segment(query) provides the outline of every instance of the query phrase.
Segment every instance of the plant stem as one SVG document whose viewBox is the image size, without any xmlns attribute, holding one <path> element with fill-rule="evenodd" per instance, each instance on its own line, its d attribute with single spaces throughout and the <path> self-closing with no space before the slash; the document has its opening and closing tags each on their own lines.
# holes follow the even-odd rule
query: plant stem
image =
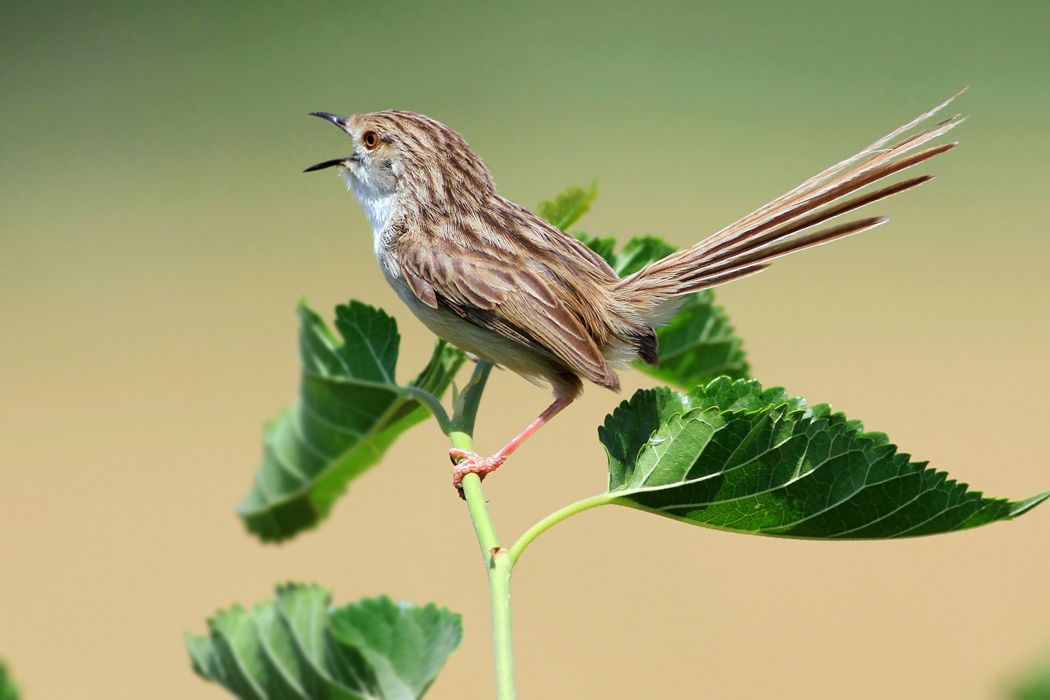
<svg viewBox="0 0 1050 700">
<path fill-rule="evenodd" d="M 454 414 L 448 425 L 449 429 L 447 434 L 457 448 L 469 450 L 473 449 L 472 435 L 476 416 L 482 394 L 493 366 L 485 361 L 479 360 L 469 381 L 462 391 L 455 396 L 453 409 Z"/>
<path fill-rule="evenodd" d="M 479 545 L 487 567 L 491 566 L 491 558 L 494 550 L 501 548 L 488 510 L 480 479 L 477 474 L 466 474 L 463 480 L 463 487 L 465 498 L 474 526 Z"/>
<path fill-rule="evenodd" d="M 487 506 L 479 477 L 475 474 L 467 474 L 463 480 L 464 491 L 488 574 L 491 604 L 497 700 L 514 700 L 516 696 L 514 677 L 513 644 L 511 616 L 510 586 L 513 563 L 507 550 L 500 546 Z"/>
<path fill-rule="evenodd" d="M 575 502 L 562 508 L 548 516 L 533 526 L 520 537 L 509 550 L 508 554 L 511 564 L 516 564 L 520 556 L 527 546 L 541 534 L 553 526 L 574 515 L 589 509 L 610 503 L 615 498 L 610 493 L 604 493 Z"/>
<path fill-rule="evenodd" d="M 611 494 L 602 494 L 573 503 L 546 517 L 521 536 L 509 551 L 501 546 L 489 512 L 480 477 L 470 472 L 463 477 L 462 487 L 488 575 L 492 613 L 493 639 L 497 700 L 516 700 L 514 673 L 510 587 L 513 567 L 526 547 L 541 534 L 558 523 L 578 513 L 613 501 Z M 455 448 L 473 452 L 473 432 L 478 406 L 493 365 L 480 360 L 469 382 L 454 400 L 454 413 L 451 419 L 442 420 L 444 413 L 436 399 L 428 402 L 425 396 L 417 395 L 435 414 Z"/>
<path fill-rule="evenodd" d="M 439 399 L 429 392 L 419 387 L 405 386 L 402 389 L 410 396 L 425 406 L 433 414 L 437 421 L 441 430 L 447 434 L 452 430 L 451 421 L 446 412 Z"/>
<path fill-rule="evenodd" d="M 479 476 L 475 474 L 468 474 L 463 477 L 462 487 L 489 578 L 493 631 L 493 639 L 497 700 L 515 700 L 516 694 L 514 679 L 510 597 L 510 585 L 513 563 L 507 550 L 501 547 L 489 512 Z M 456 397 L 453 417 L 448 423 L 447 434 L 455 448 L 473 451 L 473 428 L 482 393 L 492 368 L 490 363 L 479 361 L 470 381 L 461 393 Z"/>
<path fill-rule="evenodd" d="M 497 693 L 497 700 L 515 700 L 516 694 L 514 675 L 513 642 L 511 622 L 511 595 L 510 588 L 513 563 L 509 557 L 506 549 L 497 548 L 491 559 L 489 570 L 489 579 L 493 626 L 493 638 Z"/>
</svg>

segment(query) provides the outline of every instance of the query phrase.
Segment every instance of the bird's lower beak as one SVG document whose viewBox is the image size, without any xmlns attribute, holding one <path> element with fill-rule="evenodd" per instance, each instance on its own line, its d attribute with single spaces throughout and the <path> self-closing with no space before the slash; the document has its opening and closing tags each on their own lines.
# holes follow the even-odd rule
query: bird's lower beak
<svg viewBox="0 0 1050 700">
<path fill-rule="evenodd" d="M 346 164 L 355 160 L 354 156 L 347 156 L 318 163 L 307 168 L 302 172 L 311 172 L 335 166 L 345 166 Z"/>
<path fill-rule="evenodd" d="M 349 132 L 350 119 L 325 112 L 313 112 L 309 115 L 319 117 L 331 122 L 345 131 Z M 311 172 L 339 165 L 343 165 L 354 160 L 354 156 L 334 159 L 322 162 L 306 168 L 303 172 Z"/>
</svg>

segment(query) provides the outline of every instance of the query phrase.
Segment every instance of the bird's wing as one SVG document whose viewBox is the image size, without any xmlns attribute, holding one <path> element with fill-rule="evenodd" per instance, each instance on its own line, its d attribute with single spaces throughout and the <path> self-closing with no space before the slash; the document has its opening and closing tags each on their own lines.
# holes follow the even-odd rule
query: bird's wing
<svg viewBox="0 0 1050 700">
<path fill-rule="evenodd" d="M 591 261 L 555 247 L 555 252 L 539 243 L 548 232 L 525 236 L 503 232 L 473 230 L 469 232 L 405 233 L 398 242 L 398 257 L 405 278 L 417 298 L 434 308 L 444 308 L 475 325 L 558 359 L 579 375 L 603 386 L 618 385 L 618 379 L 604 357 L 600 347 L 600 325 L 587 317 L 588 303 L 606 290 L 595 280 L 614 273 L 598 267 Z"/>
</svg>

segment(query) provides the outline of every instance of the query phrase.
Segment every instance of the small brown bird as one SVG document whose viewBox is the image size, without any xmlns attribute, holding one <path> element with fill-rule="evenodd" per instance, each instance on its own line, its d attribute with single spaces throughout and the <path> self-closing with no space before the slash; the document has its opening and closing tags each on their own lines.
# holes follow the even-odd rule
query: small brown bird
<svg viewBox="0 0 1050 700">
<path fill-rule="evenodd" d="M 523 441 L 582 393 L 584 379 L 615 391 L 621 386 L 616 371 L 638 358 L 651 365 L 658 363 L 656 328 L 670 320 L 684 295 L 757 273 L 781 256 L 876 227 L 887 220 L 876 216 L 816 229 L 829 220 L 928 181 L 934 176 L 923 175 L 859 194 L 860 189 L 955 147 L 952 142 L 905 155 L 963 121 L 957 115 L 910 136 L 904 135 L 945 107 L 948 101 L 701 242 L 664 258 L 621 280 L 603 259 L 582 243 L 499 194 L 488 168 L 456 131 L 424 115 L 399 110 L 343 117 L 324 112 L 311 113 L 341 127 L 353 140 L 353 154 L 314 165 L 307 172 L 337 165 L 373 227 L 375 252 L 385 278 L 411 310 L 435 334 L 467 352 L 552 388 L 555 401 L 534 421 L 492 457 L 451 449 L 456 487 L 467 472 L 483 476 L 499 467 Z"/>
</svg>

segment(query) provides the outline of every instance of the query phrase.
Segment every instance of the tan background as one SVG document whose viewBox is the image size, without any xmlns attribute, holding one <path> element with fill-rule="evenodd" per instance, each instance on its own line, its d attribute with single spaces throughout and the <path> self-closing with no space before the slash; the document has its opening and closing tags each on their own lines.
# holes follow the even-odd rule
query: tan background
<svg viewBox="0 0 1050 700">
<path fill-rule="evenodd" d="M 504 194 L 526 205 L 598 176 L 602 197 L 581 226 L 594 234 L 661 234 L 680 246 L 699 239 L 967 85 L 963 147 L 937 161 L 938 181 L 883 207 L 895 220 L 877 232 L 808 253 L 719 292 L 750 352 L 755 377 L 862 418 L 910 452 L 991 495 L 1019 498 L 1050 488 L 1047 423 L 1050 419 L 1050 235 L 1050 7 L 1045 3 L 922 2 L 889 3 L 637 3 L 459 5 L 342 2 L 305 8 L 226 4 L 0 4 L 0 649 L 30 698 L 222 698 L 223 691 L 192 676 L 180 636 L 220 606 L 263 600 L 281 580 L 317 581 L 333 588 L 337 603 L 380 593 L 446 605 L 465 614 L 466 639 L 430 692 L 433 699 L 492 697 L 486 584 L 466 511 L 450 489 L 445 440 L 431 423 L 416 428 L 351 489 L 324 527 L 282 547 L 262 546 L 247 535 L 233 513 L 260 457 L 261 424 L 293 399 L 297 380 L 294 303 L 302 294 L 328 318 L 334 304 L 355 297 L 395 312 L 404 331 L 401 378 L 419 370 L 432 341 L 381 281 L 364 217 L 332 173 L 303 176 L 300 168 L 347 150 L 337 131 L 304 113 L 404 108 L 426 112 L 460 129 L 493 170 Z M 1050 644 L 1050 505 L 1015 521 L 953 536 L 885 543 L 814 543 L 738 537 L 614 508 L 586 513 L 544 536 L 524 556 L 513 583 L 520 694 L 523 698 L 993 698 L 1005 680 Z M 487 483 L 496 525 L 508 540 L 553 508 L 604 488 L 604 461 L 594 428 L 620 398 L 594 388 Z M 478 424 L 479 446 L 491 451 L 547 403 L 547 393 L 497 372 Z M 650 381 L 630 373 L 623 396 Z"/>
</svg>

